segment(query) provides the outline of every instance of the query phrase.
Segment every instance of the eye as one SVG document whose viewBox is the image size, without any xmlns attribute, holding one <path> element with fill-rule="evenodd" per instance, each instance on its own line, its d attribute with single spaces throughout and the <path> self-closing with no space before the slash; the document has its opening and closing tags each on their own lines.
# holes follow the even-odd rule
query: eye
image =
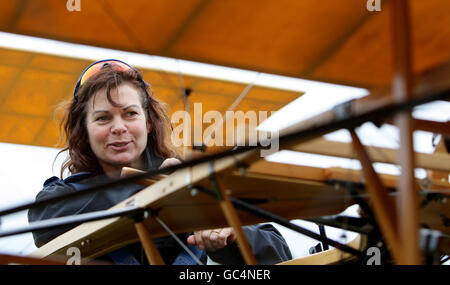
<svg viewBox="0 0 450 285">
<path fill-rule="evenodd" d="M 129 111 L 125 114 L 127 114 L 127 116 L 132 117 L 136 115 L 137 115 L 139 114 L 135 111 Z"/>
<path fill-rule="evenodd" d="M 108 116 L 100 116 L 96 118 L 95 121 L 107 121 L 108 120 Z"/>
</svg>

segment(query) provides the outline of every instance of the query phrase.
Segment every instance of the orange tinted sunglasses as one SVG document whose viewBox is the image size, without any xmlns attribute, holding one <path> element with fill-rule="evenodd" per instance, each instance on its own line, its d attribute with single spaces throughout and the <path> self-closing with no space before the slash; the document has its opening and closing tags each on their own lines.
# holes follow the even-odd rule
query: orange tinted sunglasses
<svg viewBox="0 0 450 285">
<path fill-rule="evenodd" d="M 77 93 L 79 89 L 83 84 L 83 83 L 94 75 L 98 73 L 101 69 L 107 65 L 109 65 L 113 66 L 115 70 L 121 71 L 128 70 L 133 70 L 137 72 L 135 69 L 128 64 L 122 61 L 114 59 L 104 59 L 106 60 L 101 60 L 93 63 L 84 70 L 80 76 L 77 82 L 74 92 L 74 98 L 76 102 L 78 102 Z"/>
</svg>

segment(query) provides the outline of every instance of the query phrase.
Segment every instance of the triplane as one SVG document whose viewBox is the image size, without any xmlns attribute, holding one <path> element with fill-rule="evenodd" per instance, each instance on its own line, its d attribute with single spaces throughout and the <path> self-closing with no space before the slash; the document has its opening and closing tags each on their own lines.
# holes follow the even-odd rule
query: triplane
<svg viewBox="0 0 450 285">
<path fill-rule="evenodd" d="M 370 96 L 341 104 L 328 111 L 279 131 L 279 149 L 358 159 L 363 167 L 361 171 L 338 168 L 324 168 L 300 166 L 269 162 L 261 158 L 260 152 L 268 145 L 265 140 L 254 146 L 246 145 L 203 154 L 181 164 L 156 171 L 144 172 L 124 167 L 121 179 L 36 203 L 28 203 L 12 208 L 0 210 L 0 216 L 90 192 L 101 191 L 113 185 L 135 183 L 145 184 L 146 188 L 108 210 L 32 223 L 25 228 L 0 232 L 0 237 L 71 224 L 79 225 L 39 248 L 28 257 L 0 255 L 0 263 L 51 264 L 64 264 L 69 248 L 79 248 L 84 264 L 95 263 L 94 258 L 140 240 L 150 264 L 161 265 L 163 261 L 151 238 L 198 230 L 229 226 L 234 228 L 241 253 L 247 265 L 257 263 L 241 227 L 245 225 L 266 222 L 274 222 L 319 241 L 327 249 L 308 256 L 281 263 L 282 265 L 321 264 L 340 264 L 344 263 L 367 264 L 371 257 L 367 250 L 379 249 L 381 263 L 408 264 L 441 264 L 446 261 L 442 256 L 450 255 L 450 184 L 448 179 L 450 171 L 450 124 L 414 119 L 410 114 L 414 107 L 438 100 L 450 100 L 450 66 L 448 62 L 413 79 L 412 72 L 408 1 L 391 0 L 394 70 L 391 91 L 371 91 Z M 376 125 L 393 124 L 399 128 L 401 147 L 397 150 L 363 145 L 355 130 L 367 121 Z M 303 219 L 322 225 L 358 232 L 357 238 L 344 244 L 291 223 L 291 219 Z M 434 154 L 414 153 L 412 134 L 416 129 L 443 135 Z M 400 176 L 378 174 L 373 167 L 374 162 L 397 164 L 402 168 Z M 341 143 L 324 140 L 321 136 L 340 129 L 347 129 L 352 139 L 352 143 Z M 338 215 L 353 204 L 359 205 L 359 218 Z M 429 172 L 426 179 L 415 179 L 414 167 L 425 168 Z"/>
</svg>

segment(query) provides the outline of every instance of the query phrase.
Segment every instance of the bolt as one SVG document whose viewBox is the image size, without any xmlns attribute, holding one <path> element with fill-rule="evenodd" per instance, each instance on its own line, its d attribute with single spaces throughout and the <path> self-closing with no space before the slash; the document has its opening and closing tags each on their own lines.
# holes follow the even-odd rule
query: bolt
<svg viewBox="0 0 450 285">
<path fill-rule="evenodd" d="M 334 186 L 335 191 L 339 191 L 340 190 L 340 186 L 339 183 L 335 183 Z"/>
<path fill-rule="evenodd" d="M 192 188 L 190 192 L 190 195 L 193 197 L 197 196 L 199 191 L 197 190 L 199 189 L 193 188 Z"/>
<path fill-rule="evenodd" d="M 82 248 L 83 247 L 88 246 L 91 242 L 91 240 L 89 239 L 85 240 L 84 239 L 81 243 Z"/>
</svg>

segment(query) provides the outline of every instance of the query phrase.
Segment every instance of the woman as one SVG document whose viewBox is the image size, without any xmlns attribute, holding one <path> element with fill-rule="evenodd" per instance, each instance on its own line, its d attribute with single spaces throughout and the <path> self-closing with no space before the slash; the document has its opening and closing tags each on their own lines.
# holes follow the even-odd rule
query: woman
<svg viewBox="0 0 450 285">
<path fill-rule="evenodd" d="M 93 183 L 119 177 L 122 167 L 126 166 L 144 170 L 152 170 L 180 163 L 179 155 L 170 142 L 170 122 L 160 102 L 155 99 L 149 85 L 144 81 L 140 72 L 127 64 L 117 60 L 104 60 L 92 64 L 81 75 L 76 85 L 73 99 L 68 103 L 62 124 L 67 145 L 61 152 L 68 151 L 69 155 L 61 170 L 61 178 L 65 170 L 71 172 L 70 176 L 64 179 L 53 177 L 44 182 L 44 189 L 37 194 L 36 201 L 91 186 Z M 60 202 L 47 206 L 30 209 L 28 216 L 30 222 L 64 216 L 108 209 L 139 191 L 144 186 L 134 185 L 119 186 L 103 191 Z M 183 240 L 205 258 L 206 252 L 219 263 L 243 263 L 236 246 L 234 232 L 229 228 L 225 228 L 178 235 Z M 265 264 L 280 262 L 291 258 L 288 246 L 277 230 L 271 225 L 243 227 L 258 260 Z M 155 244 L 158 248 L 166 264 L 174 264 L 187 263 L 182 247 L 171 237 L 155 239 Z M 36 246 L 41 246 L 74 226 L 68 226 L 51 230 L 33 232 Z M 123 263 L 123 251 L 118 250 L 103 258 L 118 263 Z M 126 247 L 133 257 L 141 256 L 142 249 L 138 244 Z M 130 263 L 146 263 L 142 260 Z"/>
</svg>

